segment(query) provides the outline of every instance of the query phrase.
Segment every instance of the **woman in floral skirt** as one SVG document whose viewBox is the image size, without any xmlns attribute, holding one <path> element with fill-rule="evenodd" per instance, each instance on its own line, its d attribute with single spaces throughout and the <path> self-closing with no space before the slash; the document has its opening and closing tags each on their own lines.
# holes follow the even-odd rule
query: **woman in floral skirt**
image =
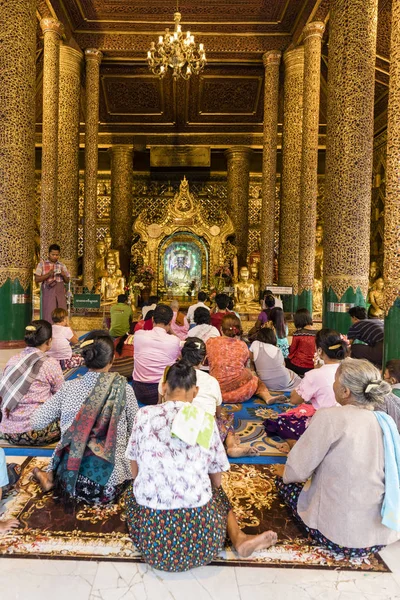
<svg viewBox="0 0 400 600">
<path fill-rule="evenodd" d="M 181 360 L 169 369 L 163 391 L 166 401 L 161 405 L 143 408 L 138 411 L 126 453 L 131 462 L 133 486 L 128 489 L 126 498 L 127 520 L 129 531 L 134 543 L 147 563 L 158 569 L 166 571 L 183 571 L 210 563 L 222 549 L 227 532 L 239 556 L 248 556 L 257 549 L 267 548 L 276 542 L 277 536 L 273 531 L 268 531 L 256 536 L 245 535 L 239 528 L 236 519 L 221 485 L 222 472 L 229 470 L 229 464 L 213 417 L 191 403 L 197 392 L 195 369 Z"/>
</svg>

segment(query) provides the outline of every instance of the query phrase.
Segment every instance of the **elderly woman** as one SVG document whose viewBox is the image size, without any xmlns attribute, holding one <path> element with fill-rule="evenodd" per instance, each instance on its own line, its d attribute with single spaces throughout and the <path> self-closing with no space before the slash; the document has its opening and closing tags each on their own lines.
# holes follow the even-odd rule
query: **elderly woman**
<svg viewBox="0 0 400 600">
<path fill-rule="evenodd" d="M 126 453 L 131 462 L 133 486 L 128 489 L 126 500 L 127 525 L 134 543 L 147 563 L 156 568 L 166 571 L 183 571 L 212 562 L 222 548 L 227 532 L 233 545 L 240 556 L 248 556 L 258 549 L 267 548 L 276 542 L 277 536 L 273 531 L 268 531 L 258 535 L 246 535 L 239 529 L 236 519 L 221 485 L 222 472 L 229 470 L 229 464 L 213 417 L 191 404 L 197 392 L 195 369 L 184 361 L 180 361 L 169 368 L 163 387 L 164 403 L 157 406 L 145 407 L 138 411 Z M 191 432 L 186 425 L 191 414 Z M 194 436 L 188 439 L 187 435 L 193 432 Z"/>
<path fill-rule="evenodd" d="M 60 419 L 61 439 L 54 452 L 46 473 L 35 467 L 33 474 L 45 492 L 55 488 L 67 499 L 83 501 L 90 504 L 103 504 L 113 501 L 122 493 L 131 477 L 129 461 L 125 457 L 125 451 L 132 428 L 134 418 L 138 408 L 133 389 L 126 383 L 126 378 L 116 373 L 109 373 L 114 355 L 114 343 L 107 331 L 92 331 L 81 345 L 82 353 L 88 372 L 81 378 L 67 381 L 58 393 L 32 416 L 31 425 L 33 429 L 39 429 L 56 420 Z"/>
<path fill-rule="evenodd" d="M 346 358 L 337 369 L 333 388 L 338 406 L 318 410 L 306 430 L 290 453 L 285 467 L 279 465 L 276 470 L 284 479 L 277 478 L 277 486 L 280 494 L 296 518 L 316 543 L 327 547 L 334 552 L 350 557 L 362 556 L 379 550 L 384 546 L 400 539 L 400 504 L 399 483 L 400 437 L 392 418 L 379 410 L 385 406 L 385 397 L 390 391 L 390 385 L 381 379 L 379 371 L 368 361 Z"/>
<path fill-rule="evenodd" d="M 221 326 L 222 336 L 208 339 L 206 343 L 207 355 L 210 368 L 210 375 L 216 378 L 220 384 L 223 401 L 227 403 L 239 403 L 250 399 L 253 395 L 257 395 L 269 404 L 285 399 L 285 396 L 272 397 L 265 385 L 257 375 L 247 367 L 250 356 L 246 343 L 240 339 L 242 332 L 240 320 L 232 313 L 227 315 L 222 319 Z"/>
<path fill-rule="evenodd" d="M 52 345 L 52 325 L 44 320 L 34 320 L 25 329 L 24 340 L 27 346 L 22 352 L 10 358 L 5 368 L 0 384 L 0 397 L 2 418 L 0 425 L 0 437 L 10 443 L 16 445 L 27 445 L 31 446 L 51 444 L 60 439 L 60 429 L 57 422 L 52 422 L 34 432 L 29 420 L 37 409 L 48 402 L 64 383 L 64 379 L 59 361 L 47 354 Z"/>
</svg>

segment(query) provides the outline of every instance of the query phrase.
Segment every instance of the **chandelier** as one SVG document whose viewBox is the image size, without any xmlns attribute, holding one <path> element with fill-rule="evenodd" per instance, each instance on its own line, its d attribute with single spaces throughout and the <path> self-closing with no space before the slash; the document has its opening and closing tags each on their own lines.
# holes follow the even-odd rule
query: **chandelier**
<svg viewBox="0 0 400 600">
<path fill-rule="evenodd" d="M 157 46 L 153 41 L 147 54 L 148 63 L 150 70 L 161 78 L 165 76 L 169 66 L 172 70 L 174 79 L 181 77 L 187 80 L 193 74 L 200 74 L 206 63 L 206 58 L 203 44 L 195 45 L 194 37 L 188 30 L 185 36 L 183 33 L 180 22 L 181 18 L 181 13 L 175 11 L 174 16 L 175 27 L 173 33 L 167 28 L 164 36 L 159 36 Z"/>
</svg>

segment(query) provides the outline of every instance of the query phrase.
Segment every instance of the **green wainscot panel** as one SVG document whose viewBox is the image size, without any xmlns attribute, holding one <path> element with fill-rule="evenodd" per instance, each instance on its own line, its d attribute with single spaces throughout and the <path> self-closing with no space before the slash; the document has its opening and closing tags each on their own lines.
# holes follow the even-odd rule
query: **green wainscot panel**
<svg viewBox="0 0 400 600">
<path fill-rule="evenodd" d="M 19 341 L 24 340 L 25 328 L 32 318 L 32 295 L 31 284 L 26 290 L 22 287 L 18 279 L 13 280 L 7 279 L 3 286 L 0 286 L 0 309 L 1 313 L 0 324 L 0 341 Z"/>
<path fill-rule="evenodd" d="M 327 290 L 325 289 L 323 293 L 323 327 L 334 329 L 343 334 L 347 334 L 349 328 L 351 324 L 351 319 L 347 312 L 351 307 L 356 305 L 365 307 L 365 299 L 359 287 L 355 292 L 350 286 L 340 299 L 339 299 L 334 291 L 330 288 Z"/>
</svg>

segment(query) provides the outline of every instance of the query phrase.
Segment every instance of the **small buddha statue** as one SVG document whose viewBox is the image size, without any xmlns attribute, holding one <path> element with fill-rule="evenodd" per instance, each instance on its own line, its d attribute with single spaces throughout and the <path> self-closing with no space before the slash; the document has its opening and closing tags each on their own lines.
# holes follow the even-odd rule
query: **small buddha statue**
<svg viewBox="0 0 400 600">
<path fill-rule="evenodd" d="M 369 311 L 370 315 L 375 318 L 382 319 L 384 318 L 384 282 L 382 278 L 378 278 L 373 285 L 369 292 L 368 301 L 371 305 Z"/>
<path fill-rule="evenodd" d="M 376 261 L 372 261 L 370 265 L 369 272 L 369 288 L 372 289 L 380 274 L 380 270 L 378 265 Z"/>
<path fill-rule="evenodd" d="M 253 262 L 250 266 L 249 271 L 250 269 L 250 283 L 252 283 L 254 287 L 255 297 L 256 300 L 258 300 L 260 296 L 260 290 L 259 269 L 259 263 L 255 262 Z"/>
<path fill-rule="evenodd" d="M 239 281 L 234 287 L 234 294 L 237 308 L 244 310 L 259 310 L 259 306 L 255 301 L 255 292 L 253 283 L 249 282 L 249 269 L 246 267 L 241 267 L 239 274 Z"/>
<path fill-rule="evenodd" d="M 96 255 L 95 272 L 95 276 L 96 282 L 103 277 L 107 276 L 106 263 L 106 247 L 104 242 L 101 241 L 96 244 Z"/>
<path fill-rule="evenodd" d="M 322 281 L 323 271 L 323 228 L 321 224 L 316 227 L 315 240 L 316 244 L 315 249 L 315 266 L 314 275 L 315 279 Z"/>
<path fill-rule="evenodd" d="M 322 316 L 322 281 L 319 279 L 314 279 L 313 290 L 313 303 L 312 307 L 313 309 L 313 317 L 317 316 L 315 315 Z"/>
<path fill-rule="evenodd" d="M 114 262 L 117 266 L 117 270 L 121 275 L 120 268 L 120 254 L 118 250 L 112 248 L 112 240 L 111 236 L 107 234 L 104 238 L 104 242 L 106 250 L 105 255 L 105 257 L 106 263 L 110 262 Z"/>
<path fill-rule="evenodd" d="M 101 278 L 101 295 L 104 302 L 107 303 L 116 302 L 118 295 L 125 293 L 125 279 L 122 275 L 118 274 L 117 265 L 111 261 L 107 261 L 107 275 Z"/>
</svg>

